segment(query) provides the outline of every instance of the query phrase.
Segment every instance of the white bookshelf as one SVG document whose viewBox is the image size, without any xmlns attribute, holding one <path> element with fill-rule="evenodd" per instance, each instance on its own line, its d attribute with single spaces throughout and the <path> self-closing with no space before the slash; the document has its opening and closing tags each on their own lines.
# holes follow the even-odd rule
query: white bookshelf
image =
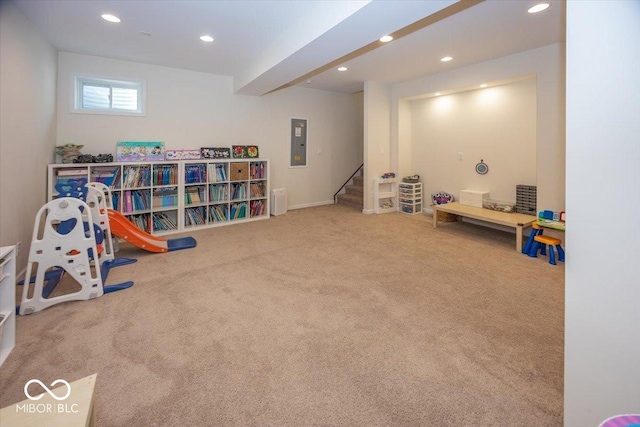
<svg viewBox="0 0 640 427">
<path fill-rule="evenodd" d="M 77 178 L 103 182 L 111 188 L 114 201 L 114 209 L 122 213 L 132 222 L 145 231 L 157 235 L 177 233 L 195 229 L 227 225 L 235 223 L 269 219 L 269 161 L 265 159 L 202 159 L 198 160 L 129 163 L 51 164 L 48 168 L 48 201 L 60 196 L 55 188 L 56 184 Z"/>
</svg>

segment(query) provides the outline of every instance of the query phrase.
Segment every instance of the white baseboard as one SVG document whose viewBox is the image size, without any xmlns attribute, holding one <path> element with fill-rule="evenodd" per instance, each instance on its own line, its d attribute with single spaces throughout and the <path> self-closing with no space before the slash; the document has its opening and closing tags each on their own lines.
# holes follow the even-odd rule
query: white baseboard
<svg viewBox="0 0 640 427">
<path fill-rule="evenodd" d="M 305 204 L 296 205 L 290 206 L 287 207 L 288 210 L 293 210 L 312 207 L 327 205 L 336 203 L 333 201 L 335 200 L 328 200 L 326 201 L 316 202 Z"/>
</svg>

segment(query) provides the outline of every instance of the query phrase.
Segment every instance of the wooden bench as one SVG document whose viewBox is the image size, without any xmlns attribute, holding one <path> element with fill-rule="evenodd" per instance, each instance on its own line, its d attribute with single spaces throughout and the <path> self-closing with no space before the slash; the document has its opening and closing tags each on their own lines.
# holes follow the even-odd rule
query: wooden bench
<svg viewBox="0 0 640 427">
<path fill-rule="evenodd" d="M 433 205 L 433 226 L 437 229 L 438 221 L 438 212 L 445 212 L 469 218 L 514 228 L 516 232 L 516 251 L 521 252 L 523 240 L 523 229 L 531 226 L 537 219 L 535 216 L 516 213 L 511 213 L 496 211 L 488 209 L 465 205 L 455 202 L 439 205 Z"/>
</svg>

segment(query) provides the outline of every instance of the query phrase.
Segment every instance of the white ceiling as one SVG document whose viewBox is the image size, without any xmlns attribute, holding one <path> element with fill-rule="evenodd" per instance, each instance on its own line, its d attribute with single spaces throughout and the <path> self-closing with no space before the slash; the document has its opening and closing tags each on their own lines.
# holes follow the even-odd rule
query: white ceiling
<svg viewBox="0 0 640 427">
<path fill-rule="evenodd" d="M 551 8 L 538 14 L 528 14 L 526 10 L 539 0 L 486 0 L 384 45 L 375 41 L 382 35 L 397 32 L 419 20 L 473 3 L 446 0 L 300 1 L 205 1 L 138 0 L 134 1 L 70 0 L 13 0 L 21 10 L 56 48 L 62 51 L 92 55 L 185 69 L 234 77 L 234 88 L 238 94 L 261 95 L 292 83 L 307 87 L 349 93 L 362 90 L 364 80 L 391 83 L 440 72 L 563 41 L 565 34 L 565 0 L 550 0 Z M 122 18 L 122 23 L 113 24 L 100 19 L 102 13 L 110 13 Z M 343 63 L 350 69 L 345 72 L 336 71 L 340 58 L 349 58 Z M 198 39 L 203 33 L 215 37 L 214 43 L 205 43 Z M 438 61 L 444 55 L 454 56 L 454 60 L 448 63 Z"/>
</svg>

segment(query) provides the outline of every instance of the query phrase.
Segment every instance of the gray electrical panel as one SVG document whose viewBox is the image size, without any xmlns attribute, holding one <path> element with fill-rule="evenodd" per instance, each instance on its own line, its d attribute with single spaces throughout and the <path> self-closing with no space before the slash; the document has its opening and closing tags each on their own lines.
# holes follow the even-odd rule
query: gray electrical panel
<svg viewBox="0 0 640 427">
<path fill-rule="evenodd" d="M 291 151 L 290 166 L 307 166 L 307 119 L 291 119 Z"/>
</svg>

